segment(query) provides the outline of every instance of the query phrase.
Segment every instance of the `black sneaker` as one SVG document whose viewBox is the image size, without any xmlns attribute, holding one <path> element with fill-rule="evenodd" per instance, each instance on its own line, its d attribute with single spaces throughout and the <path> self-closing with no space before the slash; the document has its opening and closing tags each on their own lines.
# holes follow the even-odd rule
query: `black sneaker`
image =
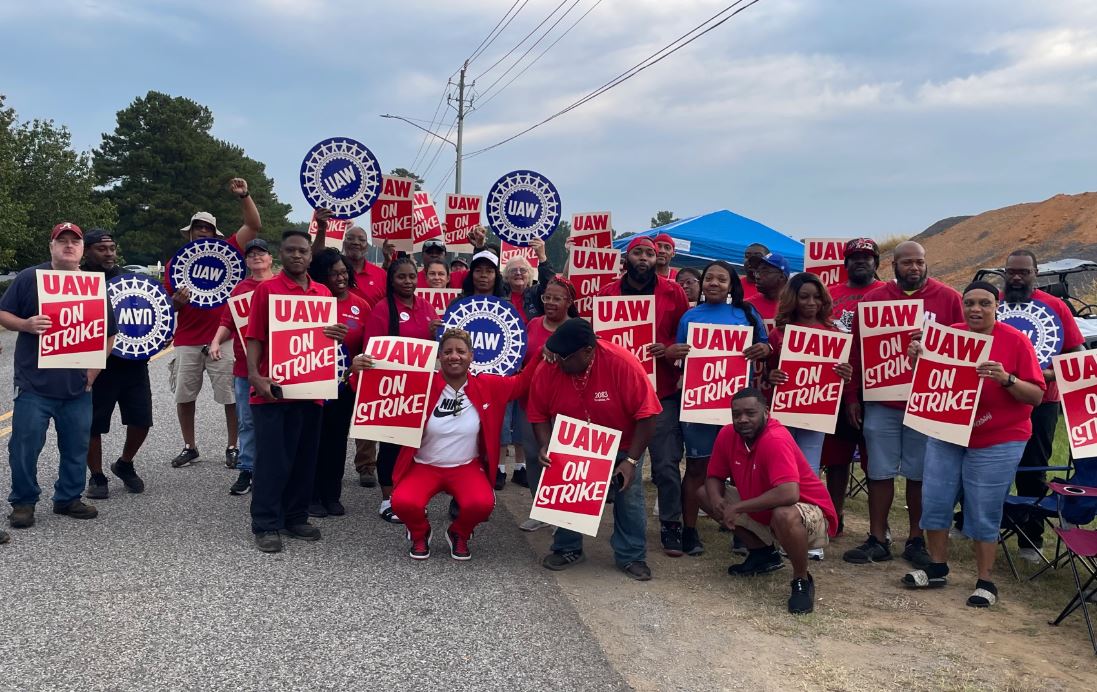
<svg viewBox="0 0 1097 692">
<path fill-rule="evenodd" d="M 308 541 L 316 541 L 321 539 L 321 533 L 319 529 L 305 522 L 289 526 L 284 529 L 283 533 L 288 536 L 296 539 Z"/>
<path fill-rule="evenodd" d="M 846 551 L 843 556 L 844 561 L 854 564 L 866 564 L 872 562 L 881 562 L 893 560 L 893 556 L 890 549 L 890 543 L 884 544 L 879 542 L 877 538 L 870 534 L 864 543 L 856 547 Z"/>
<path fill-rule="evenodd" d="M 8 516 L 10 526 L 13 528 L 28 528 L 34 525 L 35 521 L 35 505 L 14 505 L 11 512 Z"/>
<path fill-rule="evenodd" d="M 915 567 L 923 569 L 933 561 L 927 551 L 924 538 L 920 537 L 912 537 L 907 540 L 901 556 Z"/>
<path fill-rule="evenodd" d="M 247 470 L 241 470 L 237 479 L 232 485 L 229 490 L 230 494 L 238 496 L 246 494 L 251 490 L 252 480 L 252 472 Z"/>
<path fill-rule="evenodd" d="M 89 499 L 105 499 L 109 498 L 109 490 L 107 477 L 101 473 L 90 475 L 85 495 Z"/>
<path fill-rule="evenodd" d="M 174 468 L 181 468 L 190 466 L 199 458 L 200 454 L 196 448 L 185 446 L 181 452 L 171 461 L 171 466 Z"/>
<path fill-rule="evenodd" d="M 240 451 L 238 447 L 227 447 L 225 451 L 225 459 L 226 467 L 230 469 L 236 469 L 239 463 Z"/>
<path fill-rule="evenodd" d="M 788 612 L 792 614 L 807 614 L 813 612 L 813 605 L 815 593 L 813 579 L 809 573 L 807 579 L 799 578 L 794 578 L 791 583 L 791 594 L 788 600 Z"/>
<path fill-rule="evenodd" d="M 527 473 L 527 469 L 524 467 L 514 469 L 511 480 L 514 484 L 525 488 L 529 488 Z"/>
<path fill-rule="evenodd" d="M 65 515 L 77 519 L 95 519 L 98 515 L 98 510 L 92 505 L 87 504 L 78 499 L 65 504 L 54 504 L 53 511 L 56 514 Z"/>
<path fill-rule="evenodd" d="M 542 565 L 547 569 L 554 571 L 562 571 L 582 562 L 585 560 L 585 555 L 581 552 L 567 552 L 559 553 L 553 552 L 546 556 L 542 561 Z"/>
<path fill-rule="evenodd" d="M 308 516 L 316 518 L 323 518 L 328 516 L 328 512 L 325 506 L 320 501 L 314 501 L 308 505 Z"/>
<path fill-rule="evenodd" d="M 496 476 L 494 488 L 497 491 L 501 491 L 505 487 L 507 476 L 504 471 L 499 471 Z"/>
<path fill-rule="evenodd" d="M 275 531 L 267 531 L 254 534 L 254 540 L 259 550 L 263 552 L 270 553 L 282 552 L 283 544 L 280 534 Z"/>
<path fill-rule="evenodd" d="M 649 581 L 652 577 L 651 570 L 644 560 L 639 560 L 628 563 L 621 567 L 622 571 L 631 578 L 638 581 Z"/>
<path fill-rule="evenodd" d="M 667 556 L 674 557 L 680 557 L 684 554 L 683 547 L 683 539 L 682 524 L 678 522 L 662 522 L 661 529 L 661 541 L 664 552 Z"/>
<path fill-rule="evenodd" d="M 784 568 L 784 563 L 780 555 L 774 547 L 770 546 L 760 549 L 750 550 L 746 559 L 741 563 L 729 566 L 728 571 L 729 576 L 755 576 L 772 572 Z"/>
<path fill-rule="evenodd" d="M 323 503 L 325 508 L 329 516 L 342 516 L 346 514 L 345 506 L 338 500 Z"/>
<path fill-rule="evenodd" d="M 429 528 L 426 536 L 420 539 L 413 540 L 408 531 L 408 539 L 411 543 L 409 550 L 409 557 L 418 560 L 424 560 L 430 558 L 430 551 L 429 544 L 432 532 Z"/>
<path fill-rule="evenodd" d="M 682 549 L 687 555 L 696 556 L 704 553 L 704 547 L 696 528 L 686 527 L 682 527 Z"/>
<path fill-rule="evenodd" d="M 461 561 L 466 561 L 471 559 L 471 552 L 468 543 L 468 539 L 462 537 L 458 535 L 450 528 L 446 533 L 447 542 L 450 548 L 451 559 Z"/>
<path fill-rule="evenodd" d="M 359 473 L 359 484 L 361 487 L 372 488 L 378 486 L 378 481 L 376 473 L 373 469 L 367 469 Z"/>
<path fill-rule="evenodd" d="M 6 531 L 0 530 L 0 545 L 8 543 L 10 540 L 10 535 Z"/>
<path fill-rule="evenodd" d="M 132 462 L 126 462 L 121 459 L 117 459 L 110 467 L 111 472 L 122 481 L 127 490 L 131 493 L 137 494 L 142 493 L 145 489 L 144 481 L 139 477 L 135 470 Z"/>
</svg>

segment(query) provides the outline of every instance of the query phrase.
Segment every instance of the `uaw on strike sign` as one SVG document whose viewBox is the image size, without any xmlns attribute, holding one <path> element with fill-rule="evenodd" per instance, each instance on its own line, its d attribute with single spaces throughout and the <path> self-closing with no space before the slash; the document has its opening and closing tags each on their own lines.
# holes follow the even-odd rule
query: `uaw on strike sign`
<svg viewBox="0 0 1097 692">
<path fill-rule="evenodd" d="M 455 301 L 460 298 L 463 292 L 462 289 L 444 288 L 416 288 L 416 295 L 427 301 L 435 310 L 438 315 L 444 315 L 451 304 Z"/>
<path fill-rule="evenodd" d="M 555 419 L 547 452 L 552 464 L 542 472 L 529 518 L 596 537 L 604 508 L 621 438 L 621 432 L 558 414 Z M 639 477 L 632 482 L 641 482 Z"/>
<path fill-rule="evenodd" d="M 349 436 L 356 439 L 368 439 L 416 448 L 420 446 L 429 403 L 428 401 L 438 346 L 437 342 L 403 337 L 372 337 L 366 345 L 365 353 L 374 359 L 374 367 L 359 373 Z"/>
<path fill-rule="evenodd" d="M 594 312 L 593 327 L 596 334 L 633 353 L 640 362 L 654 387 L 656 386 L 655 361 L 649 352 L 648 346 L 656 342 L 655 325 L 655 296 L 597 296 L 594 300 Z"/>
<path fill-rule="evenodd" d="M 248 292 L 232 296 L 228 300 L 229 309 L 241 344 L 246 344 L 246 337 L 251 305 L 251 301 L 254 291 L 248 291 Z"/>
<path fill-rule="evenodd" d="M 444 234 L 440 217 L 430 198 L 429 192 L 414 192 L 413 221 L 413 248 L 415 252 L 421 252 L 425 242 L 434 239 L 443 240 Z"/>
<path fill-rule="evenodd" d="M 922 339 L 923 350 L 916 365 L 903 423 L 906 426 L 940 440 L 963 446 L 968 444 L 973 426 L 983 380 L 978 375 L 976 366 L 989 359 L 992 337 L 927 322 Z"/>
<path fill-rule="evenodd" d="M 847 239 L 825 238 L 804 238 L 804 265 L 805 271 L 817 275 L 828 288 L 845 283 L 849 279 L 844 262 L 844 252 Z"/>
<path fill-rule="evenodd" d="M 835 364 L 848 362 L 852 341 L 851 335 L 840 332 L 786 325 L 779 367 L 789 377 L 785 384 L 776 386 L 772 394 L 771 415 L 783 425 L 830 434 L 834 432 L 841 403 L 844 382 L 834 369 Z"/>
<path fill-rule="evenodd" d="M 861 352 L 863 395 L 864 401 L 901 401 L 906 399 L 910 391 L 912 368 L 907 352 L 913 333 L 921 328 L 924 319 L 922 299 L 909 300 L 862 302 L 858 304 L 858 319 Z"/>
<path fill-rule="evenodd" d="M 593 315 L 593 300 L 602 287 L 619 277 L 621 252 L 612 248 L 605 249 L 573 246 L 569 250 L 568 276 L 575 286 L 577 295 L 575 305 L 580 317 L 590 319 Z"/>
<path fill-rule="evenodd" d="M 468 237 L 469 231 L 480 224 L 480 220 L 482 204 L 482 195 L 446 194 L 444 227 L 446 248 L 449 252 L 460 253 L 471 253 L 473 249 Z"/>
<path fill-rule="evenodd" d="M 751 345 L 754 330 L 750 327 L 689 323 L 687 333 L 687 340 L 690 350 L 685 360 L 680 415 L 680 421 L 718 425 L 731 424 L 731 398 L 738 391 L 746 387 L 749 379 L 750 365 L 743 355 L 743 351 Z"/>
<path fill-rule="evenodd" d="M 1053 357 L 1052 362 L 1061 396 L 1061 400 L 1071 452 L 1076 459 L 1093 457 L 1097 456 L 1097 351 L 1083 351 Z"/>
<path fill-rule="evenodd" d="M 391 242 L 397 250 L 410 253 L 413 248 L 413 217 L 415 180 L 411 179 L 384 175 L 380 196 L 370 209 L 371 231 L 372 242 L 377 247 L 383 246 L 385 242 Z"/>
<path fill-rule="evenodd" d="M 338 397 L 337 370 L 337 341 L 323 334 L 323 328 L 336 323 L 336 298 L 328 296 L 285 296 L 272 294 L 269 298 L 269 323 L 268 362 L 270 378 L 282 388 L 282 396 L 286 399 L 332 399 Z"/>
<path fill-rule="evenodd" d="M 51 318 L 51 326 L 39 336 L 38 368 L 84 368 L 101 369 L 106 366 L 107 350 L 107 296 L 105 275 L 97 272 L 64 271 L 36 269 L 39 314 Z"/>
<path fill-rule="evenodd" d="M 611 212 L 592 212 L 590 213 L 577 213 L 572 215 L 572 231 L 570 237 L 576 247 L 611 248 L 613 239 L 612 234 Z"/>
<path fill-rule="evenodd" d="M 325 248 L 333 248 L 342 251 L 343 243 L 346 231 L 353 226 L 353 221 L 349 219 L 338 219 L 332 218 L 328 220 L 328 225 L 325 232 Z M 314 243 L 318 232 L 318 227 L 314 212 L 308 230 L 309 235 Z"/>
</svg>

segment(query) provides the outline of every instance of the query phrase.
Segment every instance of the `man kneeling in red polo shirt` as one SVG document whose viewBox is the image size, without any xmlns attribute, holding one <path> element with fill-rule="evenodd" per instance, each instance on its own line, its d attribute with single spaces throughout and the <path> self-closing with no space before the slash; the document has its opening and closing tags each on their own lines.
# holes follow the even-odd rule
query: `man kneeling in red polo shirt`
<svg viewBox="0 0 1097 692">
<path fill-rule="evenodd" d="M 732 576 L 751 576 L 772 572 L 784 566 L 776 544 L 784 548 L 794 570 L 788 607 L 790 614 L 805 614 L 813 611 L 814 583 L 808 569 L 808 549 L 825 547 L 837 530 L 837 516 L 826 488 L 813 471 L 788 431 L 781 423 L 770 419 L 765 398 L 757 389 L 747 387 L 732 397 L 732 424 L 724 427 L 717 436 L 709 463 L 707 483 L 701 491 L 701 503 L 707 513 L 718 520 L 744 542 L 750 553 L 745 561 L 728 568 Z M 732 478 L 733 486 L 724 486 L 727 478 Z"/>
</svg>

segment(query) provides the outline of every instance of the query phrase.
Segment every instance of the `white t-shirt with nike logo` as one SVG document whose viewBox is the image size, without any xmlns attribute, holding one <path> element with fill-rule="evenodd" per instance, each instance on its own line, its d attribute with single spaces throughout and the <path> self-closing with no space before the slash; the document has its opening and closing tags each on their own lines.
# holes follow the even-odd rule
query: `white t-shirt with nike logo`
<svg viewBox="0 0 1097 692">
<path fill-rule="evenodd" d="M 454 467 L 463 465 L 479 456 L 478 435 L 480 429 L 480 417 L 474 405 L 470 402 L 465 394 L 466 385 L 455 391 L 448 383 L 442 392 L 437 405 L 427 418 L 422 444 L 414 458 L 416 462 L 441 467 Z"/>
</svg>

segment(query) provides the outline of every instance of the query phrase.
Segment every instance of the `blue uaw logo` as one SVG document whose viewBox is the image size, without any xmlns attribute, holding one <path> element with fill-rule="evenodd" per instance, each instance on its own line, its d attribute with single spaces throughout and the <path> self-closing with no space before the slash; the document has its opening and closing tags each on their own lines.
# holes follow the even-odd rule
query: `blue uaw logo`
<svg viewBox="0 0 1097 692">
<path fill-rule="evenodd" d="M 237 284 L 244 279 L 245 269 L 243 257 L 237 249 L 225 240 L 214 238 L 201 238 L 189 242 L 181 248 L 171 260 L 170 281 L 175 288 L 187 287 L 191 290 L 190 305 L 205 309 L 215 308 L 224 304 Z"/>
<path fill-rule="evenodd" d="M 117 326 L 117 332 L 111 354 L 129 360 L 144 360 L 150 358 L 164 348 L 173 336 L 175 325 L 175 313 L 168 294 L 160 284 L 147 276 L 135 274 L 122 274 L 110 280 L 107 285 L 107 292 Z"/>
<path fill-rule="evenodd" d="M 512 245 L 526 247 L 533 238 L 546 239 L 558 226 L 561 216 L 561 203 L 557 189 L 547 178 L 540 174 L 529 170 L 518 170 L 504 175 L 492 187 L 489 193 L 486 208 L 488 222 L 492 230 L 498 237 Z"/>
<path fill-rule="evenodd" d="M 314 146 L 303 159 L 300 172 L 300 183 L 304 195 L 313 208 L 329 208 L 336 219 L 353 219 L 363 214 L 371 208 L 381 193 L 382 175 L 379 162 L 369 149 L 355 140 L 343 137 L 325 139 Z"/>
<path fill-rule="evenodd" d="M 475 373 L 485 373 L 508 375 L 518 371 L 526 352 L 526 334 L 522 319 L 517 311 L 509 302 L 494 296 L 470 296 L 453 302 L 447 310 L 443 319 L 444 329 L 457 328 L 469 332 L 473 346 L 473 362 L 470 369 Z"/>
<path fill-rule="evenodd" d="M 1064 328 L 1061 320 L 1056 312 L 1044 302 L 1036 300 L 1026 302 L 1010 303 L 1000 303 L 997 310 L 998 320 L 1017 329 L 1026 335 L 1033 345 L 1041 368 L 1046 369 L 1052 367 L 1052 357 L 1061 353 L 1064 341 Z"/>
<path fill-rule="evenodd" d="M 348 353 L 345 344 L 338 342 L 336 350 L 336 377 L 337 381 L 341 382 L 348 368 Z"/>
</svg>

